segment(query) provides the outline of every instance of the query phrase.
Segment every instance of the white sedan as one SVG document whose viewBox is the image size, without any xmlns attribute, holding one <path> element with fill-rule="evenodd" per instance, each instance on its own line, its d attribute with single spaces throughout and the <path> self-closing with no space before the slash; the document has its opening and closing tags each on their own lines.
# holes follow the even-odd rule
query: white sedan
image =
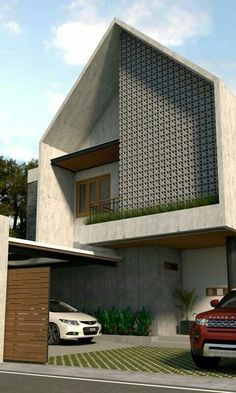
<svg viewBox="0 0 236 393">
<path fill-rule="evenodd" d="M 84 342 L 89 342 L 96 336 L 101 335 L 101 330 L 102 328 L 95 318 L 87 314 L 80 312 L 76 309 L 69 305 L 61 301 L 55 300 L 50 300 L 49 313 L 49 322 L 48 343 L 51 345 L 58 345 L 61 339 L 68 340 L 83 339 Z"/>
</svg>

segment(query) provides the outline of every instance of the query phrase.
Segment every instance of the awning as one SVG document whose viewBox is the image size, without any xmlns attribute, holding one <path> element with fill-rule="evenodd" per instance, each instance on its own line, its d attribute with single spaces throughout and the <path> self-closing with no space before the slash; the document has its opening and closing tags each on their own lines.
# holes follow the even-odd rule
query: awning
<svg viewBox="0 0 236 393">
<path fill-rule="evenodd" d="M 80 171 L 91 168 L 110 163 L 115 162 L 119 160 L 119 140 L 117 139 L 112 141 L 85 149 L 69 154 L 58 157 L 51 160 L 51 164 L 55 165 L 74 172 Z"/>
<path fill-rule="evenodd" d="M 109 266 L 116 266 L 116 263 L 122 259 L 121 257 L 116 254 L 112 249 L 105 249 L 99 250 L 99 247 L 94 247 L 90 250 L 79 248 L 75 248 L 63 247 L 56 245 L 24 240 L 16 238 L 9 238 L 9 251 L 8 264 L 10 267 L 25 266 L 36 266 L 49 265 L 61 263 L 91 264 L 99 264 Z"/>
</svg>

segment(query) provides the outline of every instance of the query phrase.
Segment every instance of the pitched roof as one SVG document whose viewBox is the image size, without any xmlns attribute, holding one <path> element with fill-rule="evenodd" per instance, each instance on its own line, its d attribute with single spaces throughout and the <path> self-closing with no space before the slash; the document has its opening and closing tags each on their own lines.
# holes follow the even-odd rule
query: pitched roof
<svg viewBox="0 0 236 393">
<path fill-rule="evenodd" d="M 122 31 L 128 32 L 182 65 L 187 68 L 200 75 L 204 78 L 213 82 L 219 79 L 207 71 L 196 65 L 142 33 L 118 19 L 116 17 L 112 22 L 93 54 L 66 98 L 64 102 L 49 126 L 42 138 L 41 142 L 51 145 L 68 153 L 78 150 L 80 145 L 85 139 L 99 118 L 114 95 L 117 93 L 119 84 L 119 38 Z"/>
</svg>

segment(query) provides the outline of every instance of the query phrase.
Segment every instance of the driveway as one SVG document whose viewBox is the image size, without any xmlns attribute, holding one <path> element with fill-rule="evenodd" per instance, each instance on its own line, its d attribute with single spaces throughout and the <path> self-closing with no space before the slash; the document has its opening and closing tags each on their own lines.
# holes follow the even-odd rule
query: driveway
<svg viewBox="0 0 236 393">
<path fill-rule="evenodd" d="M 53 356 L 49 357 L 49 365 L 70 366 L 82 368 L 105 369 L 124 371 L 158 373 L 191 376 L 208 376 L 222 378 L 236 379 L 235 373 L 236 365 L 236 359 L 222 359 L 218 368 L 214 370 L 202 370 L 196 367 L 193 363 L 189 349 L 169 347 L 168 348 L 160 347 L 135 346 L 120 344 L 117 348 L 117 344 L 107 343 L 102 343 L 90 344 L 87 351 L 79 345 L 73 348 L 73 354 L 67 346 L 67 354 Z M 103 349 L 98 350 L 99 347 Z"/>
<path fill-rule="evenodd" d="M 49 358 L 52 357 L 67 355 L 73 354 L 77 354 L 91 352 L 116 349 L 129 347 L 133 346 L 131 344 L 121 343 L 107 342 L 101 341 L 97 341 L 94 339 L 91 343 L 87 344 L 83 344 L 83 342 L 81 341 L 66 341 L 64 342 L 60 345 L 52 346 L 54 345 L 49 345 L 48 350 L 48 354 Z"/>
</svg>

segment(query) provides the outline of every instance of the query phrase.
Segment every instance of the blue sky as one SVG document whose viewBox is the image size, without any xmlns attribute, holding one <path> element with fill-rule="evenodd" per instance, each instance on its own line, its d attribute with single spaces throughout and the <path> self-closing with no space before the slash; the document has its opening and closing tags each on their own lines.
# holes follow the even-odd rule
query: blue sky
<svg viewBox="0 0 236 393">
<path fill-rule="evenodd" d="M 0 0 L 0 154 L 21 161 L 38 157 L 38 142 L 93 51 L 114 16 L 118 17 L 194 62 L 223 79 L 232 92 L 236 93 L 236 0 L 230 0 L 88 0 Z"/>
</svg>

